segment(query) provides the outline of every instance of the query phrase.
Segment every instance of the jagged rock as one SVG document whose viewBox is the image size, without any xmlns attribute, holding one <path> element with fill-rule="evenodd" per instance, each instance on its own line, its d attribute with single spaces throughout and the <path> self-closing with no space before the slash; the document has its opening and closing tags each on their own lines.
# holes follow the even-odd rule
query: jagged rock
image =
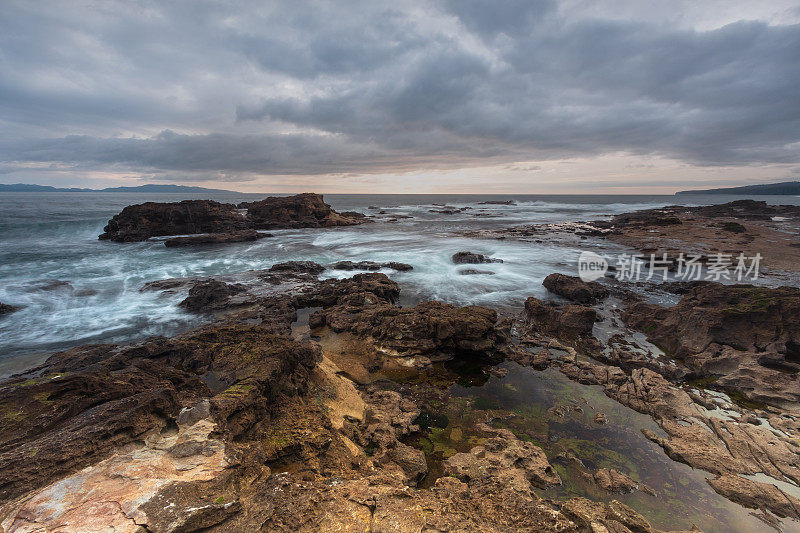
<svg viewBox="0 0 800 533">
<path fill-rule="evenodd" d="M 282 395 L 303 390 L 309 373 L 320 357 L 320 347 L 276 335 L 261 326 L 207 327 L 173 339 L 158 339 L 130 347 L 107 345 L 87 346 L 52 355 L 41 367 L 0 383 L 0 410 L 3 420 L 0 430 L 0 501 L 5 501 L 106 457 L 116 448 L 138 439 L 144 434 L 161 429 L 178 416 L 182 408 L 195 405 L 202 398 L 210 398 L 212 416 L 225 434 L 237 435 L 247 430 L 256 420 L 268 417 Z"/>
<path fill-rule="evenodd" d="M 641 533 L 654 533 L 653 529 L 647 520 L 629 507 L 616 500 L 606 503 L 596 502 L 580 497 L 570 499 L 560 505 L 561 512 L 572 519 L 584 530 L 595 532 L 614 532 L 624 533 L 628 532 Z"/>
<path fill-rule="evenodd" d="M 313 313 L 309 322 L 312 327 L 328 326 L 335 332 L 346 331 L 362 337 L 368 337 L 376 341 L 380 346 L 403 353 L 426 354 L 438 351 L 484 353 L 494 350 L 507 339 L 507 334 L 497 326 L 497 313 L 493 310 L 477 306 L 459 307 L 434 301 L 421 303 L 411 308 L 396 307 L 379 298 L 375 298 L 373 293 L 349 295 L 336 305 Z"/>
<path fill-rule="evenodd" d="M 496 201 L 487 201 L 479 202 L 479 205 L 505 205 L 512 206 L 517 204 L 514 200 L 498 200 Z"/>
<path fill-rule="evenodd" d="M 548 461 L 544 451 L 531 443 L 521 441 L 507 429 L 498 430 L 482 424 L 480 428 L 491 436 L 483 445 L 474 447 L 468 452 L 456 453 L 443 463 L 444 473 L 455 477 L 471 485 L 481 485 L 502 484 L 520 492 L 530 490 L 532 484 L 540 488 L 560 484 L 561 479 Z"/>
<path fill-rule="evenodd" d="M 224 204 L 209 200 L 185 200 L 180 202 L 166 203 L 147 202 L 142 204 L 128 206 L 110 220 L 99 239 L 121 242 L 142 241 L 154 236 L 205 234 L 233 234 L 260 229 L 313 228 L 355 225 L 368 221 L 363 215 L 354 213 L 342 214 L 338 213 L 325 204 L 321 195 L 309 193 L 285 197 L 269 197 L 260 201 L 240 204 L 239 209 L 248 209 L 245 214 L 232 204 Z M 175 245 L 190 244 L 198 241 L 178 240 Z"/>
<path fill-rule="evenodd" d="M 596 471 L 593 475 L 593 479 L 598 486 L 604 490 L 614 493 L 628 493 L 638 488 L 638 483 L 627 475 L 621 473 L 614 469 L 602 468 Z"/>
<path fill-rule="evenodd" d="M 582 304 L 591 304 L 608 296 L 608 290 L 597 282 L 585 282 L 577 277 L 558 273 L 554 273 L 549 275 L 544 279 L 542 284 L 550 291 L 569 300 Z"/>
<path fill-rule="evenodd" d="M 311 274 L 316 275 L 321 273 L 326 269 L 323 266 L 311 261 L 290 261 L 286 262 L 278 263 L 269 268 L 270 272 L 290 272 L 296 274 Z"/>
<path fill-rule="evenodd" d="M 109 221 L 99 239 L 121 242 L 142 241 L 155 236 L 195 234 L 200 233 L 230 233 L 246 230 L 248 225 L 244 217 L 230 204 L 224 204 L 209 200 L 185 200 L 180 202 L 168 203 L 147 202 L 126 207 Z"/>
<path fill-rule="evenodd" d="M 340 280 L 330 279 L 321 281 L 310 290 L 295 297 L 298 307 L 331 307 L 337 304 L 359 306 L 367 306 L 375 304 L 386 304 L 395 302 L 399 296 L 399 285 L 381 273 L 362 273 L 349 278 Z M 310 320 L 311 327 L 324 325 L 324 320 L 320 321 L 321 315 L 312 314 Z"/>
<path fill-rule="evenodd" d="M 420 429 L 413 421 L 419 416 L 420 412 L 416 405 L 410 400 L 393 391 L 379 391 L 366 397 L 365 401 L 368 407 L 368 417 L 369 423 L 359 437 L 360 445 L 373 450 L 372 455 L 373 461 L 377 464 L 385 465 L 390 463 L 396 466 L 406 482 L 414 484 L 428 472 L 424 452 L 402 443 L 400 439 Z"/>
<path fill-rule="evenodd" d="M 311 228 L 343 226 L 362 224 L 367 220 L 363 214 L 357 213 L 337 213 L 328 204 L 324 203 L 322 195 L 311 193 L 304 193 L 298 195 L 283 197 L 269 197 L 260 201 L 239 204 L 239 207 L 247 209 L 247 219 L 249 226 L 258 229 Z"/>
<path fill-rule="evenodd" d="M 623 313 L 623 320 L 630 326 L 645 332 L 649 339 L 667 352 L 687 365 L 698 376 L 720 377 L 719 385 L 740 392 L 748 398 L 778 405 L 800 401 L 800 385 L 796 374 L 784 372 L 800 370 L 800 289 L 789 287 L 770 288 L 747 285 L 726 285 L 712 282 L 696 283 L 677 305 L 667 308 L 645 303 L 634 304 Z"/>
<path fill-rule="evenodd" d="M 467 251 L 454 253 L 451 259 L 454 264 L 470 264 L 493 263 L 502 263 L 502 260 L 493 258 L 480 254 Z"/>
<path fill-rule="evenodd" d="M 749 508 L 758 509 L 768 509 L 780 518 L 788 517 L 796 519 L 800 518 L 800 500 L 784 492 L 774 485 L 767 483 L 761 483 L 735 475 L 724 475 L 706 480 L 716 492 L 737 503 Z"/>
<path fill-rule="evenodd" d="M 390 269 L 398 271 L 408 271 L 413 270 L 413 266 L 408 264 L 396 262 L 385 262 L 363 261 L 356 262 L 350 261 L 339 261 L 328 266 L 328 268 L 335 270 L 343 270 L 348 271 L 357 270 L 376 271 L 382 269 Z"/>
<path fill-rule="evenodd" d="M 187 297 L 179 305 L 190 311 L 197 312 L 208 312 L 223 307 L 230 297 L 243 291 L 243 287 L 213 280 L 199 282 L 192 286 Z"/>
<path fill-rule="evenodd" d="M 525 310 L 528 319 L 533 326 L 557 336 L 571 337 L 591 335 L 594 323 L 597 319 L 597 314 L 593 309 L 580 305 L 570 305 L 560 306 L 550 302 L 545 302 L 530 296 L 525 303 Z"/>
<path fill-rule="evenodd" d="M 272 237 L 272 235 L 267 233 L 258 232 L 254 230 L 248 230 L 232 233 L 214 233 L 202 235 L 181 237 L 172 238 L 165 241 L 166 247 L 177 247 L 210 244 L 225 244 L 239 242 L 249 242 L 268 237 Z"/>
<path fill-rule="evenodd" d="M 494 275 L 495 273 L 491 271 L 472 269 L 463 269 L 458 271 L 458 274 L 463 275 Z"/>
</svg>

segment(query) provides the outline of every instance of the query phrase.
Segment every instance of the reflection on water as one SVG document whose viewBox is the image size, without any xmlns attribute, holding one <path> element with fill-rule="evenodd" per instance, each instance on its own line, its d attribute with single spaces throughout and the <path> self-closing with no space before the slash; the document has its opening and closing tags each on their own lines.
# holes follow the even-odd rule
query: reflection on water
<svg viewBox="0 0 800 533">
<path fill-rule="evenodd" d="M 695 525 L 705 531 L 753 532 L 774 530 L 742 507 L 716 494 L 705 481 L 710 474 L 670 460 L 660 447 L 643 436 L 640 430 L 648 429 L 663 437 L 663 432 L 650 417 L 632 410 L 605 396 L 601 387 L 584 385 L 571 381 L 555 369 L 538 371 L 512 363 L 505 363 L 499 367 L 508 371 L 504 377 L 486 374 L 474 366 L 448 367 L 449 371 L 459 371 L 460 377 L 450 388 L 449 398 L 444 404 L 431 406 L 427 413 L 436 415 L 424 436 L 413 443 L 425 451 L 432 471 L 422 486 L 429 486 L 441 473 L 441 461 L 459 451 L 465 451 L 480 443 L 482 435 L 473 428 L 477 422 L 488 421 L 494 426 L 511 429 L 518 437 L 542 447 L 564 482 L 561 486 L 536 491 L 541 497 L 561 499 L 580 496 L 600 501 L 619 500 L 635 509 L 648 519 L 654 527 L 664 529 L 688 529 Z M 585 474 L 601 468 L 614 468 L 654 491 L 655 495 L 639 490 L 626 494 L 612 494 L 599 488 Z M 799 523 L 785 520 L 784 531 L 800 531 Z M 606 424 L 595 423 L 597 413 L 605 414 Z"/>
</svg>

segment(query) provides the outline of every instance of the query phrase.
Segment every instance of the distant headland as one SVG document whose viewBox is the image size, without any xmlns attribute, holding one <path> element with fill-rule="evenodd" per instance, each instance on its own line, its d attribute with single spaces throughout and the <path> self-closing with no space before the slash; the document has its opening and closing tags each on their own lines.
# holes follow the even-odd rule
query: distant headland
<svg viewBox="0 0 800 533">
<path fill-rule="evenodd" d="M 111 187 L 102 189 L 80 188 L 63 188 L 32 184 L 23 184 L 0 184 L 0 192 L 80 192 L 123 193 L 219 193 L 242 194 L 235 191 L 233 191 L 192 186 L 187 186 L 167 184 L 146 184 L 138 186 L 131 186 Z"/>
<path fill-rule="evenodd" d="M 720 194 L 743 195 L 800 195 L 800 182 L 795 181 L 770 184 L 752 185 L 735 187 L 700 190 L 679 191 L 675 194 Z"/>
</svg>

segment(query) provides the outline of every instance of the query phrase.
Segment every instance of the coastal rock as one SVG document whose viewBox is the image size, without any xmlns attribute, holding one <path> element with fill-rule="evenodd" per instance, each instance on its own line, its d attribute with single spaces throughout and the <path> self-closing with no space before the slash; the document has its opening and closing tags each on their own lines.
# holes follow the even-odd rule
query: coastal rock
<svg viewBox="0 0 800 533">
<path fill-rule="evenodd" d="M 474 269 L 463 269 L 458 271 L 458 275 L 494 275 L 495 273 L 491 271 Z"/>
<path fill-rule="evenodd" d="M 410 308 L 399 308 L 367 295 L 352 295 L 337 305 L 313 313 L 310 318 L 311 327 L 327 326 L 336 332 L 349 332 L 361 337 L 371 338 L 383 348 L 406 354 L 428 354 L 439 351 L 448 353 L 467 352 L 486 354 L 505 341 L 508 335 L 497 325 L 497 314 L 494 310 L 477 306 L 459 307 L 434 301 L 424 302 Z"/>
<path fill-rule="evenodd" d="M 534 327 L 551 334 L 568 338 L 591 335 L 594 323 L 597 319 L 597 314 L 593 309 L 580 305 L 568 305 L 560 306 L 550 302 L 545 302 L 530 296 L 525 303 L 525 310 L 528 321 Z"/>
<path fill-rule="evenodd" d="M 420 412 L 414 403 L 394 391 L 379 391 L 364 398 L 369 410 L 367 417 L 370 422 L 357 438 L 363 447 L 373 450 L 372 459 L 376 464 L 383 465 L 392 464 L 407 483 L 414 484 L 428 472 L 424 453 L 420 450 L 404 444 L 400 439 L 420 429 L 414 422 Z"/>
<path fill-rule="evenodd" d="M 285 197 L 269 197 L 260 201 L 240 204 L 238 208 L 231 204 L 224 204 L 210 200 L 185 200 L 180 202 L 166 203 L 147 202 L 142 204 L 127 206 L 109 221 L 99 239 L 126 242 L 142 241 L 155 236 L 204 234 L 234 234 L 238 237 L 208 237 L 192 240 L 173 240 L 173 245 L 197 244 L 211 239 L 215 242 L 236 242 L 245 235 L 252 236 L 254 230 L 267 229 L 316 228 L 354 225 L 369 221 L 362 214 L 354 213 L 340 214 L 325 204 L 321 195 L 309 193 Z"/>
<path fill-rule="evenodd" d="M 390 304 L 396 301 L 400 292 L 399 285 L 382 273 L 362 273 L 342 280 L 330 279 L 323 280 L 304 293 L 295 295 L 296 306 L 299 308 L 304 307 L 322 307 L 327 308 L 342 304 L 342 311 L 352 309 L 346 312 L 357 312 L 359 308 L 365 306 Z M 316 315 L 318 318 L 318 325 L 324 325 L 323 315 L 312 314 L 310 320 L 313 326 Z M 395 308 L 391 304 L 388 308 Z M 357 320 L 358 316 L 352 319 Z"/>
<path fill-rule="evenodd" d="M 739 392 L 749 399 L 780 405 L 800 400 L 800 385 L 796 373 L 800 368 L 800 289 L 789 287 L 770 288 L 747 285 L 725 285 L 713 282 L 696 283 L 677 305 L 668 308 L 646 303 L 634 304 L 623 313 L 622 317 L 626 324 L 647 334 L 651 341 L 688 366 L 697 376 L 719 378 L 719 385 Z"/>
<path fill-rule="evenodd" d="M 456 453 L 443 463 L 444 473 L 457 478 L 471 486 L 501 484 L 509 487 L 518 492 L 530 491 L 532 485 L 540 488 L 561 484 L 561 479 L 548 461 L 544 451 L 531 443 L 521 441 L 507 429 L 497 430 L 483 424 L 482 429 L 490 435 L 483 445 L 474 447 L 468 452 Z"/>
<path fill-rule="evenodd" d="M 596 471 L 593 475 L 593 479 L 598 486 L 604 490 L 614 493 L 629 493 L 638 488 L 638 483 L 627 475 L 621 473 L 614 469 L 602 468 Z"/>
<path fill-rule="evenodd" d="M 326 268 L 317 263 L 310 261 L 289 261 L 275 264 L 268 270 L 271 272 L 288 272 L 294 274 L 308 274 L 317 275 L 323 272 Z"/>
<path fill-rule="evenodd" d="M 369 220 L 361 213 L 338 213 L 323 201 L 323 196 L 315 193 L 304 193 L 298 195 L 283 197 L 269 197 L 260 201 L 239 204 L 239 208 L 247 208 L 247 221 L 250 227 L 257 229 L 317 228 L 326 227 L 347 226 L 361 224 Z"/>
<path fill-rule="evenodd" d="M 187 297 L 179 305 L 190 311 L 197 312 L 208 312 L 223 307 L 230 297 L 244 290 L 241 286 L 229 284 L 214 280 L 208 280 L 199 282 L 192 286 Z"/>
<path fill-rule="evenodd" d="M 248 225 L 244 217 L 231 205 L 209 200 L 185 200 L 180 202 L 166 203 L 147 202 L 126 207 L 109 221 L 99 239 L 120 242 L 142 241 L 154 236 L 181 235 L 203 233 L 234 233 L 248 229 Z"/>
<path fill-rule="evenodd" d="M 551 292 L 572 301 L 582 304 L 591 304 L 608 296 L 608 290 L 597 282 L 584 282 L 580 278 L 559 273 L 554 273 L 549 275 L 544 279 L 542 284 Z"/>
<path fill-rule="evenodd" d="M 165 241 L 166 247 L 176 247 L 211 244 L 225 244 L 239 242 L 249 242 L 273 236 L 271 234 L 258 232 L 254 230 L 247 230 L 233 233 L 214 233 L 202 235 L 170 238 Z"/>
<path fill-rule="evenodd" d="M 261 326 L 207 327 L 173 339 L 158 339 L 128 347 L 105 345 L 87 346 L 52 355 L 41 367 L 0 383 L 0 412 L 4 422 L 0 426 L 0 503 L 103 459 L 120 447 L 168 427 L 184 408 L 196 405 L 199 400 L 209 397 L 212 417 L 220 433 L 236 436 L 250 428 L 256 420 L 268 418 L 283 396 L 303 390 L 312 369 L 320 357 L 320 347 L 276 335 Z"/>
<path fill-rule="evenodd" d="M 485 255 L 466 251 L 454 253 L 451 259 L 454 264 L 470 264 L 493 263 L 502 263 L 502 260 L 489 257 Z"/>
<path fill-rule="evenodd" d="M 21 307 L 19 306 L 15 306 L 7 304 L 0 302 L 0 315 L 8 314 L 12 313 L 21 309 Z"/>
<path fill-rule="evenodd" d="M 716 492 L 735 502 L 752 509 L 767 509 L 779 517 L 783 518 L 787 517 L 795 519 L 800 519 L 800 500 L 784 492 L 774 485 L 769 483 L 761 483 L 735 475 L 724 475 L 706 480 Z"/>
<path fill-rule="evenodd" d="M 399 271 L 401 272 L 413 270 L 413 266 L 408 264 L 396 262 L 385 262 L 363 261 L 354 262 L 352 261 L 339 261 L 328 266 L 328 269 L 350 271 L 355 270 L 376 271 L 382 269 L 389 269 Z"/>
</svg>

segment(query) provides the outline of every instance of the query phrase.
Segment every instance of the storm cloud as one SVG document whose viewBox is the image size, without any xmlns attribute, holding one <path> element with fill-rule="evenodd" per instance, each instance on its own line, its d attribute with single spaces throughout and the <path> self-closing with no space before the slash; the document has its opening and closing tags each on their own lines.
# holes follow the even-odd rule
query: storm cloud
<svg viewBox="0 0 800 533">
<path fill-rule="evenodd" d="M 26 169 L 97 170 L 137 173 L 173 180 L 251 180 L 263 175 L 363 174 L 459 168 L 621 153 L 658 156 L 697 166 L 800 164 L 800 10 L 789 2 L 755 7 L 743 2 L 707 3 L 705 11 L 684 2 L 591 2 L 545 0 L 494 2 L 452 0 L 437 2 L 163 2 L 75 3 L 6 1 L 0 7 L 0 160 L 7 175 L 25 176 Z"/>
</svg>

